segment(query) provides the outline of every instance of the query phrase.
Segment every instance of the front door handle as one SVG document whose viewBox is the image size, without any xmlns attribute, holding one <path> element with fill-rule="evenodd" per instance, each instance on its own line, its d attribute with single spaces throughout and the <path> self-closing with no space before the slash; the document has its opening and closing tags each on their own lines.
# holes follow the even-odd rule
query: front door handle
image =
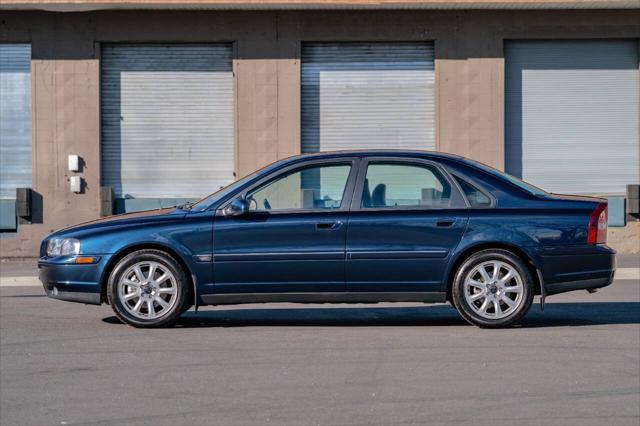
<svg viewBox="0 0 640 426">
<path fill-rule="evenodd" d="M 342 226 L 343 222 L 341 221 L 337 221 L 333 222 L 321 222 L 316 224 L 316 229 L 319 230 L 336 230 L 338 229 Z"/>
<path fill-rule="evenodd" d="M 452 218 L 444 218 L 442 219 L 438 219 L 436 222 L 436 226 L 439 227 L 451 227 L 455 224 L 456 220 Z"/>
</svg>

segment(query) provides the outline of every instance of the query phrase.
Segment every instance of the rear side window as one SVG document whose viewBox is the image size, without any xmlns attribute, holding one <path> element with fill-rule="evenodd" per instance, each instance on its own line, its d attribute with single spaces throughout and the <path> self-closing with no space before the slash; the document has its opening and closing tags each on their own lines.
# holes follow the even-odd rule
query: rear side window
<svg viewBox="0 0 640 426">
<path fill-rule="evenodd" d="M 451 186 L 438 170 L 428 165 L 406 164 L 388 164 L 372 163 L 368 167 L 364 185 L 361 204 L 363 208 L 408 207 L 446 207 L 450 205 L 451 197 Z"/>
<path fill-rule="evenodd" d="M 472 160 L 468 159 L 464 159 L 463 162 L 479 169 L 489 174 L 508 181 L 512 184 L 534 195 L 547 195 L 547 192 L 529 183 L 525 182 L 518 178 L 507 173 L 500 171 L 482 163 Z"/>
<path fill-rule="evenodd" d="M 491 200 L 486 194 L 481 191 L 471 183 L 455 175 L 455 178 L 461 188 L 467 199 L 472 207 L 487 207 L 491 206 Z"/>
</svg>

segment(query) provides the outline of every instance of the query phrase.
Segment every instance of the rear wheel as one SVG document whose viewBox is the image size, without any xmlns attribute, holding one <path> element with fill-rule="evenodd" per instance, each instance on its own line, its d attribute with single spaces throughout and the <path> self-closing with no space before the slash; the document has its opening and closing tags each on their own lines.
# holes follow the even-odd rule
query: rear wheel
<svg viewBox="0 0 640 426">
<path fill-rule="evenodd" d="M 464 261 L 458 270 L 455 277 L 452 290 L 453 303 L 463 318 L 473 324 L 481 327 L 492 328 L 507 327 L 518 323 L 527 313 L 532 305 L 534 293 L 534 281 L 523 261 L 517 256 L 508 251 L 500 249 L 488 249 L 474 254 Z"/>
<path fill-rule="evenodd" d="M 189 307 L 188 284 L 185 274 L 180 265 L 170 256 L 162 251 L 149 249 L 134 252 L 121 259 L 112 271 L 109 279 L 107 292 L 110 303 L 116 315 L 124 322 L 137 327 L 155 327 L 171 325 Z"/>
</svg>

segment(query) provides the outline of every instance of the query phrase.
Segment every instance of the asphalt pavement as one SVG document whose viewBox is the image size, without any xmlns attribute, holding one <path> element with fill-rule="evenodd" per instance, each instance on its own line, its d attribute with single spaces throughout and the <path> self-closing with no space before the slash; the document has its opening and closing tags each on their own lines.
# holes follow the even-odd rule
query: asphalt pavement
<svg viewBox="0 0 640 426">
<path fill-rule="evenodd" d="M 444 304 L 314 305 L 273 304 L 204 308 L 197 314 L 188 311 L 175 328 L 152 330 L 135 329 L 118 322 L 109 306 L 89 306 L 47 299 L 39 286 L 0 285 L 0 425 L 122 424 L 133 425 L 359 425 L 382 424 L 421 425 L 640 425 L 640 282 L 634 278 L 617 280 L 594 295 L 583 291 L 550 297 L 543 313 L 536 303 L 520 328 L 486 331 L 466 324 L 450 306 Z M 0 265 L 3 276 L 21 276 L 30 271 L 27 260 L 21 269 Z M 639 257 L 626 257 L 618 265 L 633 269 Z"/>
</svg>

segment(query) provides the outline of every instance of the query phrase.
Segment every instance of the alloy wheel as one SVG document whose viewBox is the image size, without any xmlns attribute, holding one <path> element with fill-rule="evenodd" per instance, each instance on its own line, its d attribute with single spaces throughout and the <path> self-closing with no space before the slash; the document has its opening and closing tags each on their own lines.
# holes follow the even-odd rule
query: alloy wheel
<svg viewBox="0 0 640 426">
<path fill-rule="evenodd" d="M 508 263 L 496 260 L 482 262 L 473 268 L 467 275 L 464 282 L 464 296 L 467 303 L 475 313 L 485 319 L 501 319 L 507 317 L 517 310 L 522 303 L 524 290 L 522 278 L 516 269 Z"/>
<path fill-rule="evenodd" d="M 150 261 L 137 262 L 127 269 L 118 282 L 117 289 L 119 300 L 128 313 L 139 319 L 159 319 L 171 311 L 177 300 L 177 283 L 175 277 L 167 267 L 158 262 Z"/>
</svg>

